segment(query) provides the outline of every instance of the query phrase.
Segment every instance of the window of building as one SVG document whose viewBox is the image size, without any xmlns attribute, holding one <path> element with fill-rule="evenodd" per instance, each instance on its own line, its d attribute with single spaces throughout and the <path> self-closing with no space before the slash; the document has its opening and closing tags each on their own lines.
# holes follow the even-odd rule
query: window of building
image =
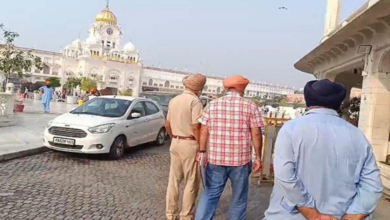
<svg viewBox="0 0 390 220">
<path fill-rule="evenodd" d="M 158 85 L 159 84 L 155 83 L 152 85 L 157 87 Z"/>
<path fill-rule="evenodd" d="M 153 80 L 151 79 L 149 79 L 148 84 L 150 86 L 154 85 L 153 84 Z"/>
<path fill-rule="evenodd" d="M 104 45 L 104 40 L 101 41 L 102 45 L 103 47 Z"/>
<path fill-rule="evenodd" d="M 116 81 L 118 78 L 118 76 L 113 75 L 111 76 L 110 77 L 111 82 L 112 81 Z"/>
<path fill-rule="evenodd" d="M 143 85 L 147 85 L 147 83 L 145 82 L 143 82 Z"/>
<path fill-rule="evenodd" d="M 134 84 L 134 80 L 131 76 L 128 80 L 130 85 Z"/>
<path fill-rule="evenodd" d="M 174 85 L 171 85 L 170 88 L 174 88 Z"/>
<path fill-rule="evenodd" d="M 116 44 L 117 43 L 113 42 L 113 48 L 115 48 Z"/>
<path fill-rule="evenodd" d="M 50 74 L 50 67 L 46 65 L 45 66 L 44 68 L 43 66 L 43 74 Z"/>
<path fill-rule="evenodd" d="M 34 72 L 37 73 L 42 73 L 40 72 L 42 71 L 37 68 L 35 68 Z"/>
<path fill-rule="evenodd" d="M 111 42 L 109 41 L 108 40 L 106 46 L 109 47 L 111 46 Z"/>
<path fill-rule="evenodd" d="M 159 84 L 159 87 L 163 87 L 163 84 Z"/>
<path fill-rule="evenodd" d="M 179 86 L 176 86 L 176 89 L 179 89 Z"/>
<path fill-rule="evenodd" d="M 151 115 L 155 114 L 159 112 L 159 110 L 157 106 L 150 102 L 144 102 L 145 105 L 146 115 Z"/>
</svg>

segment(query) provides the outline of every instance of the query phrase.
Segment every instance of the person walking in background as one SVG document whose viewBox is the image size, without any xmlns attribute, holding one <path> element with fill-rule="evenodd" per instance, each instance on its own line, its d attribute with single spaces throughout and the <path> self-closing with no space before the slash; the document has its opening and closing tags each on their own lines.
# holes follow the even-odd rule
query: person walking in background
<svg viewBox="0 0 390 220">
<path fill-rule="evenodd" d="M 168 220 L 174 220 L 178 217 L 179 184 L 184 181 L 185 186 L 184 189 L 182 207 L 180 214 L 180 220 L 193 220 L 195 202 L 199 188 L 199 168 L 196 159 L 199 148 L 199 137 L 200 125 L 198 121 L 203 109 L 202 103 L 199 97 L 200 96 L 206 82 L 206 77 L 200 74 L 188 75 L 182 80 L 186 90 L 181 94 L 171 100 L 169 104 L 166 126 L 167 132 L 172 140 L 170 148 L 170 154 L 171 160 L 169 178 L 166 199 L 166 216 Z"/>
<path fill-rule="evenodd" d="M 197 160 L 207 160 L 205 175 L 206 175 L 205 191 L 199 203 L 195 218 L 197 220 L 211 220 L 216 210 L 221 195 L 225 187 L 227 180 L 230 179 L 232 186 L 232 197 L 231 201 L 229 219 L 234 220 L 244 220 L 246 216 L 247 202 L 249 186 L 249 179 L 251 171 L 258 172 L 261 170 L 261 153 L 262 149 L 261 136 L 261 129 L 264 125 L 263 119 L 255 103 L 250 100 L 243 98 L 245 89 L 249 82 L 247 79 L 241 76 L 234 76 L 225 79 L 223 82 L 224 89 L 228 91 L 224 97 L 211 101 L 204 111 L 199 121 L 202 125 L 200 137 L 200 152 Z M 256 152 L 256 158 L 252 167 L 251 157 L 252 147 L 252 141 Z M 206 147 L 208 143 L 208 151 L 206 154 Z"/>
<path fill-rule="evenodd" d="M 372 214 L 381 196 L 382 188 L 379 170 L 374 157 L 372 148 L 362 132 L 350 123 L 340 118 L 337 112 L 346 96 L 346 90 L 342 85 L 326 80 L 307 82 L 304 91 L 304 95 L 309 111 L 303 116 L 288 122 L 279 131 L 275 145 L 274 160 L 275 184 L 271 197 L 269 207 L 265 213 L 265 220 L 296 219 L 294 220 L 346 219 L 357 220 L 372 219 Z"/>
<path fill-rule="evenodd" d="M 25 87 L 24 96 L 25 99 L 28 98 L 28 93 L 29 91 L 27 87 Z"/>
<path fill-rule="evenodd" d="M 88 96 L 88 100 L 93 99 L 91 98 L 95 98 L 101 95 L 100 94 L 95 88 L 93 88 L 90 90 L 90 94 Z"/>
<path fill-rule="evenodd" d="M 40 90 L 43 94 L 42 95 L 42 101 L 44 113 L 49 113 L 50 111 L 50 103 L 53 97 L 53 88 L 51 86 L 51 82 L 47 80 L 45 83 L 46 85 L 39 88 L 39 92 Z"/>
</svg>

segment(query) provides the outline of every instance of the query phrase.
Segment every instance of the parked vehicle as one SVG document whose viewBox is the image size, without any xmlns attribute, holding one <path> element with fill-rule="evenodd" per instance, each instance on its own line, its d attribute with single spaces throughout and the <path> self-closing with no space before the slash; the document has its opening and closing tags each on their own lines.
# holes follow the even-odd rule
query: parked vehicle
<svg viewBox="0 0 390 220">
<path fill-rule="evenodd" d="M 202 100 L 203 107 L 205 107 L 210 103 L 212 99 L 206 96 L 200 96 L 201 102 Z"/>
<path fill-rule="evenodd" d="M 139 98 L 124 96 L 101 96 L 90 100 L 68 113 L 62 115 L 49 122 L 44 133 L 44 146 L 58 151 L 91 154 L 108 154 L 111 159 L 118 159 L 122 157 L 126 147 L 131 147 L 154 141 L 158 145 L 163 145 L 166 137 L 165 120 L 163 112 L 156 102 L 143 98 Z"/>
<path fill-rule="evenodd" d="M 177 93 L 173 93 L 155 92 L 144 92 L 140 94 L 140 97 L 142 97 L 153 100 L 158 103 L 163 110 L 164 111 L 164 115 L 166 116 L 168 111 L 168 107 L 170 100 L 171 100 L 178 95 Z M 200 98 L 204 107 L 209 103 L 212 99 L 206 96 L 200 96 Z"/>
<path fill-rule="evenodd" d="M 170 100 L 171 100 L 178 95 L 177 93 L 173 93 L 155 92 L 142 92 L 140 95 L 140 97 L 142 97 L 153 100 L 159 104 L 163 111 L 165 116 L 166 116 L 168 111 L 168 107 Z"/>
</svg>

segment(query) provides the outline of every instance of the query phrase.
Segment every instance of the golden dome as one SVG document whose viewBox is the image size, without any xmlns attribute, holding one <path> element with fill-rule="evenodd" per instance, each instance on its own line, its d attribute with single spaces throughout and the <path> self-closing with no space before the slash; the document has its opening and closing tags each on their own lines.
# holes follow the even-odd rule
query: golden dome
<svg viewBox="0 0 390 220">
<path fill-rule="evenodd" d="M 107 24 L 113 25 L 117 25 L 117 19 L 113 12 L 109 10 L 108 4 L 107 7 L 98 14 L 95 19 L 96 22 L 101 22 Z"/>
</svg>

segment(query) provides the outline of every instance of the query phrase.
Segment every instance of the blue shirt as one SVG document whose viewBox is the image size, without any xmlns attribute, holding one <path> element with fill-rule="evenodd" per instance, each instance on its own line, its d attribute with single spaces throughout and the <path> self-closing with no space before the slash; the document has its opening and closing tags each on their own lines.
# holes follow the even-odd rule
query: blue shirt
<svg viewBox="0 0 390 220">
<path fill-rule="evenodd" d="M 265 213 L 265 220 L 306 220 L 298 211 L 296 207 L 307 207 L 316 208 L 320 213 L 332 215 L 340 219 L 345 213 L 352 214 L 367 214 L 371 216 L 366 219 L 372 219 L 372 214 L 382 194 L 382 185 L 378 168 L 370 144 L 361 131 L 357 128 L 338 116 L 337 111 L 321 108 L 310 110 L 306 115 L 286 123 L 279 131 L 275 145 L 274 160 L 275 182 L 268 209 Z"/>
<path fill-rule="evenodd" d="M 50 103 L 53 97 L 53 91 L 54 91 L 52 87 L 43 86 L 38 89 L 43 92 L 42 97 L 42 103 Z"/>
</svg>

